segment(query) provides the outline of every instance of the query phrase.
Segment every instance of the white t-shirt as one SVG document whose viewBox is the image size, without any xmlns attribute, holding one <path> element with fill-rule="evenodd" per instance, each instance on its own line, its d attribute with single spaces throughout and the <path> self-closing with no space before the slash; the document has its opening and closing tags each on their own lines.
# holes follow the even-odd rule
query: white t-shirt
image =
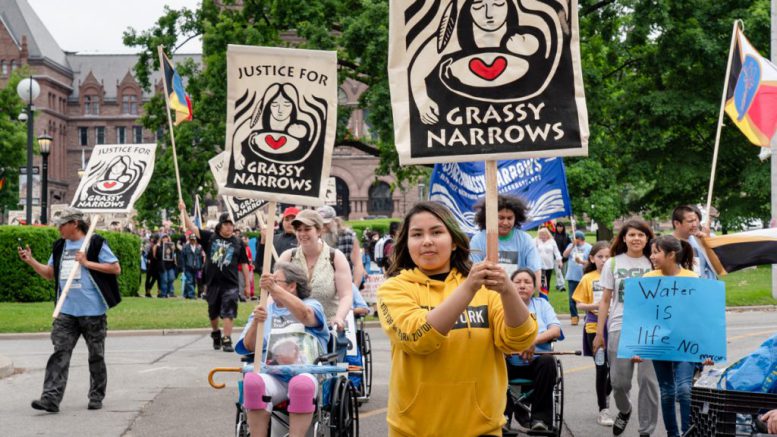
<svg viewBox="0 0 777 437">
<path fill-rule="evenodd" d="M 612 290 L 612 294 L 610 303 L 608 328 L 610 332 L 620 331 L 622 324 L 623 307 L 624 297 L 624 287 L 623 280 L 629 278 L 638 278 L 643 276 L 643 274 L 653 270 L 652 265 L 648 258 L 644 256 L 637 258 L 633 258 L 624 253 L 609 259 L 602 268 L 600 283 L 603 288 Z"/>
</svg>

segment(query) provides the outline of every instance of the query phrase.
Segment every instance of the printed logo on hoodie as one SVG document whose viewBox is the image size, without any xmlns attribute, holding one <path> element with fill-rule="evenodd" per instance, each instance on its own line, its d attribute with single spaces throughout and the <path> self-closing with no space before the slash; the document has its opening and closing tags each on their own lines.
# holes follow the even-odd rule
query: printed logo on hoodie
<svg viewBox="0 0 777 437">
<path fill-rule="evenodd" d="M 483 305 L 474 307 L 470 306 L 461 314 L 452 328 L 453 329 L 467 329 L 467 315 L 469 318 L 469 326 L 472 328 L 489 328 L 488 311 L 488 305 Z"/>
</svg>

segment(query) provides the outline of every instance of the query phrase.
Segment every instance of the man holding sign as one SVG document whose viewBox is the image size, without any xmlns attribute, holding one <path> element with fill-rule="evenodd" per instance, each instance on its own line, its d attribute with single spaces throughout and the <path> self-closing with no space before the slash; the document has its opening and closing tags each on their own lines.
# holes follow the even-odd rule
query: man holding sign
<svg viewBox="0 0 777 437">
<path fill-rule="evenodd" d="M 87 252 L 80 251 L 88 231 L 88 226 L 81 211 L 74 208 L 66 208 L 55 222 L 59 230 L 61 238 L 55 242 L 47 264 L 43 264 L 34 259 L 28 245 L 18 248 L 19 257 L 42 277 L 49 280 L 55 279 L 55 291 L 58 299 L 72 270 L 78 269 L 58 316 L 53 320 L 51 336 L 54 350 L 47 363 L 42 396 L 30 405 L 35 409 L 56 413 L 65 391 L 72 352 L 80 336 L 84 337 L 89 355 L 90 384 L 88 410 L 101 409 L 107 383 L 107 372 L 104 356 L 107 327 L 106 311 L 121 301 L 117 277 L 121 272 L 119 261 L 113 253 L 104 238 L 97 234 L 92 235 Z"/>
</svg>

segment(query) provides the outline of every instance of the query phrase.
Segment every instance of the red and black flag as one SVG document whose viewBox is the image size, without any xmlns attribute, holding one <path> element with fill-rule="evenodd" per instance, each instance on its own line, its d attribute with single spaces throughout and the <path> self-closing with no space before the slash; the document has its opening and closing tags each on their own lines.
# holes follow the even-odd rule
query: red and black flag
<svg viewBox="0 0 777 437">
<path fill-rule="evenodd" d="M 773 264 L 777 264 L 777 228 L 770 228 L 757 230 L 700 239 L 710 262 L 718 275 L 723 275 L 752 266 Z"/>
</svg>

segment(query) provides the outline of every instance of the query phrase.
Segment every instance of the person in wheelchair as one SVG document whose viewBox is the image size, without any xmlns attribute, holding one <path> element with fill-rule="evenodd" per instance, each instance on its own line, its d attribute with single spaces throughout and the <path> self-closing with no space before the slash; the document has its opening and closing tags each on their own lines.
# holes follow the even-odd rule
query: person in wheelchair
<svg viewBox="0 0 777 437">
<path fill-rule="evenodd" d="M 315 359 L 325 352 L 329 334 L 323 308 L 319 302 L 310 298 L 310 290 L 305 272 L 300 266 L 285 262 L 277 262 L 274 274 L 262 274 L 260 288 L 268 290 L 273 302 L 265 309 L 258 305 L 248 320 L 235 349 L 238 354 L 249 355 L 254 353 L 258 323 L 264 322 L 264 346 L 262 362 L 274 365 L 314 364 Z M 293 376 L 260 374 L 251 372 L 244 375 L 244 406 L 247 412 L 247 420 L 251 436 L 267 436 L 273 405 L 287 400 L 290 424 L 289 436 L 300 436 L 305 434 L 310 426 L 316 404 L 315 400 L 318 390 L 318 380 L 310 373 L 301 373 Z"/>
<path fill-rule="evenodd" d="M 531 416 L 527 418 L 525 410 L 514 404 L 511 397 L 507 397 L 508 401 L 505 413 L 508 419 L 514 414 L 519 423 L 524 430 L 541 431 L 549 431 L 549 424 L 553 424 L 553 402 L 552 395 L 557 376 L 557 369 L 555 359 L 552 355 L 538 355 L 534 352 L 551 352 L 551 341 L 563 339 L 560 323 L 554 310 L 548 301 L 539 297 L 533 297 L 533 293 L 536 287 L 534 273 L 530 269 L 522 268 L 517 270 L 512 274 L 511 279 L 517 290 L 519 295 L 531 313 L 535 315 L 538 327 L 537 336 L 532 346 L 518 354 L 511 355 L 507 357 L 508 380 L 521 379 L 527 379 L 532 381 L 533 394 L 528 398 L 531 403 Z"/>
</svg>

